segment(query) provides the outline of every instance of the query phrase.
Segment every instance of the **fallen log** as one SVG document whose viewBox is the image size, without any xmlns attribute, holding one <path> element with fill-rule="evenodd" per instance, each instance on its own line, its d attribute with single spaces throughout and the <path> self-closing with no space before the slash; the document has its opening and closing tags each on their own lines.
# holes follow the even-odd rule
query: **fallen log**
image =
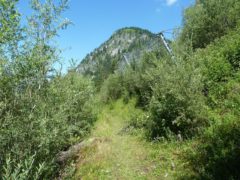
<svg viewBox="0 0 240 180">
<path fill-rule="evenodd" d="M 86 140 L 79 143 L 70 147 L 67 151 L 62 151 L 57 155 L 56 162 L 60 164 L 65 164 L 66 161 L 67 163 L 67 160 L 75 158 L 78 154 L 80 150 L 90 145 L 98 139 L 96 138 L 92 138 L 87 140 Z"/>
</svg>

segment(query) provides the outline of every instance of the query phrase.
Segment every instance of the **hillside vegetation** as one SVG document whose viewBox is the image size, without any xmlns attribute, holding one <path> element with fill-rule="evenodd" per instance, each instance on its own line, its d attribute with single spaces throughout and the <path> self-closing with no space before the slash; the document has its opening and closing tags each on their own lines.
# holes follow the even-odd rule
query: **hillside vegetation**
<svg viewBox="0 0 240 180">
<path fill-rule="evenodd" d="M 233 0 L 199 0 L 193 5 L 185 10 L 181 29 L 170 44 L 173 49 L 174 57 L 169 56 L 159 37 L 146 30 L 135 28 L 125 28 L 115 32 L 111 38 L 84 59 L 80 65 L 71 68 L 65 76 L 53 68 L 55 63 L 60 60 L 58 48 L 52 43 L 58 31 L 67 27 L 71 22 L 61 18 L 61 14 L 67 8 L 68 0 L 62 0 L 58 5 L 52 0 L 43 3 L 37 0 L 31 0 L 33 15 L 29 17 L 27 27 L 22 27 L 20 23 L 21 16 L 16 9 L 17 0 L 11 1 L 0 0 L 0 68 L 0 179 L 53 179 L 59 177 L 63 179 L 195 179 L 240 180 L 240 36 L 240 2 Z M 71 146 L 80 142 L 89 142 L 73 158 L 64 163 L 56 162 L 60 152 L 68 150 Z"/>
<path fill-rule="evenodd" d="M 57 172 L 60 167 L 55 161 L 58 153 L 79 141 L 89 132 L 91 126 L 96 119 L 96 115 L 91 106 L 95 88 L 92 82 L 88 79 L 70 72 L 64 76 L 55 70 L 53 64 L 60 58 L 57 56 L 59 52 L 52 42 L 58 31 L 70 23 L 66 21 L 62 21 L 60 15 L 67 7 L 67 1 L 61 1 L 59 5 L 53 4 L 53 1 L 49 1 L 45 4 L 41 4 L 40 1 L 34 0 L 30 2 L 33 9 L 33 15 L 29 18 L 28 27 L 20 27 L 20 15 L 16 10 L 16 6 L 17 0 L 11 1 L 0 0 L 0 4 L 0 74 L 0 178 L 5 180 L 14 179 L 22 180 L 31 179 L 52 179 L 57 176 Z"/>
<path fill-rule="evenodd" d="M 181 177 L 184 173 L 191 172 L 180 158 L 180 152 L 182 152 L 188 148 L 188 142 L 180 144 L 176 142 L 159 142 L 155 143 L 150 141 L 146 141 L 144 137 L 144 131 L 134 129 L 134 127 L 129 126 L 129 119 L 133 118 L 137 114 L 143 114 L 142 110 L 135 107 L 136 103 L 134 99 L 130 101 L 127 104 L 121 99 L 112 104 L 104 107 L 100 114 L 92 132 L 90 140 L 94 140 L 92 144 L 82 149 L 79 153 L 79 158 L 77 159 L 75 176 L 69 176 L 74 179 L 143 179 L 172 179 Z"/>
<path fill-rule="evenodd" d="M 143 57 L 146 52 L 150 52 L 154 51 L 158 52 L 159 55 L 164 56 L 167 54 L 166 50 L 161 39 L 158 35 L 152 33 L 146 30 L 134 27 L 130 27 L 128 28 L 124 28 L 117 31 L 105 42 L 98 48 L 97 48 L 92 52 L 85 57 L 77 67 L 77 72 L 87 76 L 91 77 L 95 83 L 96 87 L 99 89 L 106 78 L 110 75 L 116 72 L 123 72 L 126 67 L 130 66 L 134 68 L 139 62 L 139 60 Z"/>
</svg>

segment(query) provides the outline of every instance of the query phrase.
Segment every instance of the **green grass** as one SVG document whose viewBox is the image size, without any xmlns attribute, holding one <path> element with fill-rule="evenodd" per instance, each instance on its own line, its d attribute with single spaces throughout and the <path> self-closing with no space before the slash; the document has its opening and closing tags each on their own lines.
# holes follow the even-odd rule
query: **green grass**
<svg viewBox="0 0 240 180">
<path fill-rule="evenodd" d="M 135 108 L 135 101 L 133 100 L 126 105 L 120 100 L 115 103 L 104 107 L 98 118 L 90 138 L 96 138 L 96 141 L 91 146 L 87 147 L 80 152 L 79 153 L 79 158 L 77 164 L 77 170 L 74 179 L 87 179 L 85 180 L 94 179 L 175 179 L 183 175 L 181 172 L 186 173 L 187 164 L 182 161 L 181 154 L 189 145 L 188 143 L 172 142 L 161 142 L 155 143 L 146 141 L 143 137 L 143 133 L 140 129 L 134 133 L 129 133 L 122 131 L 127 125 L 132 113 L 142 113 L 141 110 Z"/>
</svg>

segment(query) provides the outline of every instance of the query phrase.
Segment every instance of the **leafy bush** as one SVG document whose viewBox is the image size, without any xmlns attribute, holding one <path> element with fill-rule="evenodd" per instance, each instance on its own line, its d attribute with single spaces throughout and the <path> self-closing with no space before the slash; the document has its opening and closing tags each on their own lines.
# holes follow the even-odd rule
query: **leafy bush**
<svg viewBox="0 0 240 180">
<path fill-rule="evenodd" d="M 101 88 L 100 92 L 101 96 L 101 100 L 106 103 L 112 100 L 115 100 L 121 97 L 123 93 L 123 88 L 122 83 L 123 79 L 120 74 L 112 74 L 105 80 Z"/>
<path fill-rule="evenodd" d="M 155 138 L 159 136 L 167 137 L 169 133 L 180 134 L 185 137 L 191 137 L 205 125 L 207 124 L 205 116 L 205 107 L 204 96 L 202 95 L 203 85 L 202 80 L 201 67 L 198 62 L 194 61 L 191 62 L 191 59 L 185 60 L 180 58 L 177 60 L 179 64 L 174 64 L 170 58 L 164 57 L 159 58 L 155 52 L 146 54 L 142 60 L 132 68 L 128 68 L 121 74 L 115 74 L 105 81 L 105 83 L 102 89 L 102 96 L 105 99 L 109 98 L 113 100 L 125 95 L 131 97 L 136 97 L 137 101 L 137 105 L 150 112 L 150 117 L 145 128 L 147 128 L 149 133 L 148 133 L 151 138 Z M 136 124 L 138 124 L 137 119 L 139 118 L 132 118 L 136 120 Z"/>
<path fill-rule="evenodd" d="M 239 21 L 240 15 L 239 16 L 240 6 L 240 2 L 235 0 L 199 0 L 192 6 L 185 10 L 184 17 L 184 23 L 183 21 L 184 26 L 180 37 L 184 43 L 188 39 L 192 39 L 192 44 L 194 49 L 199 48 L 203 48 L 212 42 L 217 38 L 221 37 L 227 34 L 229 30 L 234 29 Z"/>
<path fill-rule="evenodd" d="M 148 113 L 144 112 L 143 112 L 140 110 L 136 110 L 135 113 L 134 111 L 132 115 L 131 113 L 131 117 L 129 122 L 129 126 L 136 129 L 143 129 L 143 128 L 145 129 L 147 125 L 149 118 L 149 117 Z"/>
<path fill-rule="evenodd" d="M 238 55 L 240 47 L 240 37 L 239 35 L 240 29 L 238 26 L 236 29 L 225 36 L 217 40 L 210 45 L 194 54 L 192 60 L 200 64 L 203 77 L 204 89 L 208 101 L 208 105 L 213 108 L 220 107 L 224 107 L 224 102 L 227 98 L 227 95 L 230 89 L 228 87 L 228 82 L 237 80 L 239 75 L 239 65 L 240 59 Z"/>
<path fill-rule="evenodd" d="M 240 82 L 239 69 L 238 65 L 240 60 L 238 56 L 240 39 L 239 32 L 239 27 L 235 30 L 230 32 L 225 36 L 219 39 L 204 49 L 199 51 L 195 55 L 195 60 L 202 64 L 201 68 L 203 76 L 203 81 L 205 89 L 205 94 L 209 108 L 209 112 L 207 117 L 210 123 L 210 127 L 205 129 L 204 133 L 200 138 L 200 142 L 193 150 L 192 155 L 190 160 L 195 170 L 198 174 L 200 179 L 240 179 L 239 166 L 240 160 L 239 156 L 240 140 L 239 142 L 240 130 L 239 122 L 240 112 Z M 186 155 L 189 156 L 190 152 Z"/>
<path fill-rule="evenodd" d="M 20 26 L 19 21 L 20 17 L 16 10 L 15 5 L 17 1 L 0 1 L 0 11 L 5 15 L 0 17 L 0 25 L 4 27 L 0 32 L 0 135 L 0 179 L 52 179 L 57 172 L 58 165 L 55 161 L 58 152 L 64 150 L 77 141 L 81 140 L 89 131 L 96 117 L 92 107 L 93 101 L 94 89 L 92 81 L 75 73 L 71 72 L 64 76 L 59 76 L 53 68 L 55 61 L 59 60 L 57 53 L 57 48 L 53 46 L 52 40 L 57 34 L 58 30 L 64 28 L 68 25 L 68 21 L 62 21 L 60 15 L 67 7 L 68 0 L 59 1 L 58 5 L 53 1 L 50 0 L 43 3 L 37 0 L 31 0 L 31 6 L 33 9 L 33 14 L 28 20 L 28 27 L 24 31 Z"/>
<path fill-rule="evenodd" d="M 68 147 L 85 136 L 89 131 L 93 123 L 96 118 L 90 105 L 94 92 L 92 82 L 76 74 L 68 74 L 65 78 L 55 78 L 48 88 L 41 92 L 45 94 L 44 96 L 34 95 L 30 98 L 27 93 L 19 98 L 15 99 L 17 108 L 7 112 L 5 116 L 0 118 L 2 120 L 0 133 L 1 135 L 0 152 L 3 162 L 9 153 L 10 154 L 16 166 L 33 154 L 35 153 L 33 165 L 33 169 L 43 163 L 49 168 L 45 168 L 44 177 L 46 177 L 53 172 L 54 164 L 52 164 L 58 152 Z M 31 169 L 29 177 L 31 177 L 35 172 Z"/>
<path fill-rule="evenodd" d="M 227 114 L 223 117 L 219 116 L 215 121 L 219 121 L 209 128 L 201 138 L 201 140 L 197 147 L 193 150 L 196 151 L 190 157 L 188 153 L 188 158 L 191 157 L 191 161 L 193 164 L 194 169 L 199 175 L 200 179 L 216 179 L 220 180 L 233 179 L 239 179 L 240 177 L 239 168 L 240 170 L 240 155 L 239 157 L 240 149 L 240 138 L 239 140 L 240 132 L 239 120 L 237 117 L 233 117 L 231 114 Z"/>
<path fill-rule="evenodd" d="M 142 59 L 139 60 L 139 62 L 134 63 L 133 62 L 131 66 L 126 68 L 122 71 L 116 72 L 117 73 L 111 75 L 104 83 L 101 89 L 101 93 L 100 93 L 105 103 L 109 100 L 115 100 L 121 97 L 123 97 L 126 101 L 130 98 L 133 97 L 137 98 L 137 105 L 141 107 L 145 107 L 149 104 L 152 94 L 152 90 L 150 86 L 151 84 L 152 79 L 147 76 L 147 70 L 151 71 L 152 67 L 154 69 L 156 65 L 154 64 L 158 61 L 158 56 L 160 56 L 159 52 L 149 52 L 144 55 Z"/>
<path fill-rule="evenodd" d="M 2 179 L 4 180 L 13 179 L 25 180 L 26 179 L 40 179 L 40 176 L 41 178 L 43 172 L 45 171 L 44 168 L 46 168 L 44 162 L 43 164 L 39 164 L 39 166 L 37 167 L 34 167 L 34 160 L 35 155 L 26 158 L 23 163 L 21 160 L 19 163 L 13 162 L 10 157 L 7 158 Z M 34 173 L 32 172 L 33 170 L 34 172 Z M 35 168 L 35 170 L 33 169 Z"/>
<path fill-rule="evenodd" d="M 195 67 L 194 63 L 181 61 L 179 58 L 179 63 L 176 65 L 172 65 L 167 62 L 162 61 L 154 71 L 149 72 L 149 76 L 154 79 L 152 86 L 153 95 L 149 106 L 151 115 L 148 127 L 150 137 L 155 138 L 161 136 L 167 137 L 169 133 L 178 134 L 184 137 L 190 137 L 200 130 L 202 126 L 206 124 L 205 113 L 205 108 L 204 99 L 201 93 L 202 86 L 202 82 L 201 75 L 199 69 Z"/>
</svg>

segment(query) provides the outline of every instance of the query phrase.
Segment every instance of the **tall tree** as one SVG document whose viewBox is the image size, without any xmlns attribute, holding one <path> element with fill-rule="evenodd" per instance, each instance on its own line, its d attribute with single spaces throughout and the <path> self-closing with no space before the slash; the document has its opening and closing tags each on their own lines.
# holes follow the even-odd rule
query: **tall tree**
<svg viewBox="0 0 240 180">
<path fill-rule="evenodd" d="M 235 28 L 239 22 L 240 18 L 240 1 L 232 0 L 197 0 L 196 4 L 186 10 L 184 16 L 184 20 L 183 22 L 184 26 L 181 35 L 181 39 L 186 42 L 186 39 L 191 39 L 192 43 L 194 49 L 199 48 L 203 48 L 215 39 L 220 37 L 224 35 L 231 29 Z"/>
</svg>

